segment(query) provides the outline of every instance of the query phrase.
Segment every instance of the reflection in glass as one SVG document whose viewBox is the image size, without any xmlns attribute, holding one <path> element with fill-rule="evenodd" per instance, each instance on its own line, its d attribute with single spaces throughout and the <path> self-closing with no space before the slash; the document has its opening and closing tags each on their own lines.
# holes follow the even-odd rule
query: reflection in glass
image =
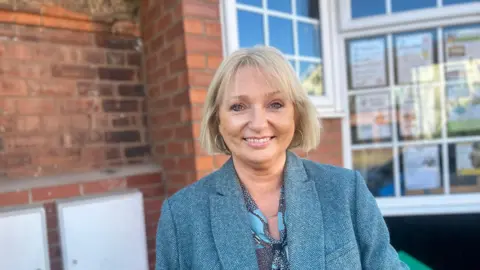
<svg viewBox="0 0 480 270">
<path fill-rule="evenodd" d="M 443 5 L 445 5 L 460 4 L 465 3 L 475 3 L 479 1 L 477 0 L 443 0 Z"/>
<path fill-rule="evenodd" d="M 480 80 L 479 82 L 465 83 L 449 83 L 446 85 L 447 117 L 447 126 L 448 136 L 469 136 L 480 135 Z"/>
<path fill-rule="evenodd" d="M 426 32 L 405 33 L 394 35 L 395 71 L 395 80 L 396 84 L 405 84 L 431 82 L 437 80 L 439 71 L 438 68 L 437 61 L 436 31 L 434 30 Z"/>
<path fill-rule="evenodd" d="M 416 0 L 391 0 L 392 10 L 392 12 L 399 12 L 415 10 L 427 8 L 432 8 L 436 7 L 437 1 L 438 0 L 420 0 L 422 1 Z"/>
<path fill-rule="evenodd" d="M 257 45 L 264 45 L 264 38 L 263 19 L 262 15 L 246 11 L 238 10 L 237 18 L 238 18 L 239 45 L 243 48 L 250 47 Z"/>
<path fill-rule="evenodd" d="M 308 23 L 298 22 L 298 37 L 299 53 L 301 56 L 316 57 L 320 57 L 321 53 L 320 30 L 318 25 Z"/>
<path fill-rule="evenodd" d="M 391 141 L 392 135 L 391 116 L 390 93 L 376 93 L 374 94 L 363 94 L 350 97 L 349 103 L 351 117 L 350 115 L 351 135 L 353 144 L 377 142 L 384 142 Z"/>
<path fill-rule="evenodd" d="M 293 35 L 293 24 L 290 19 L 286 19 L 270 16 L 269 17 L 269 31 L 270 45 L 280 50 L 286 54 L 294 54 Z"/>
<path fill-rule="evenodd" d="M 347 41 L 346 47 L 347 47 L 349 89 L 361 89 L 386 86 L 388 82 L 387 58 L 386 53 L 386 40 L 384 36 L 380 36 L 378 37 L 371 37 Z"/>
<path fill-rule="evenodd" d="M 400 177 L 401 183 L 406 195 L 443 194 L 443 185 L 441 153 L 441 147 L 438 145 L 417 145 L 415 146 L 408 146 L 400 149 L 400 169 L 401 167 Z"/>
<path fill-rule="evenodd" d="M 353 19 L 358 18 L 378 15 L 382 15 L 386 13 L 386 8 L 385 4 L 386 4 L 385 0 L 351 0 L 351 16 Z"/>
<path fill-rule="evenodd" d="M 262 7 L 262 0 L 237 0 L 237 3 L 245 4 L 258 7 Z"/>
<path fill-rule="evenodd" d="M 314 96 L 320 96 L 324 95 L 323 84 L 323 72 L 321 63 L 306 62 L 300 61 L 300 80 L 304 89 L 306 90 L 309 95 Z"/>
<path fill-rule="evenodd" d="M 442 124 L 441 123 L 441 103 L 440 105 L 441 92 L 439 87 L 427 85 L 419 85 L 415 86 L 398 88 L 395 90 L 397 98 L 396 99 L 397 103 L 398 135 L 400 140 L 434 139 L 441 137 Z"/>
<path fill-rule="evenodd" d="M 268 0 L 268 4 L 267 5 L 269 10 L 274 10 L 291 14 L 292 13 L 291 4 L 291 0 Z"/>
<path fill-rule="evenodd" d="M 319 19 L 319 0 L 297 0 L 296 3 L 296 11 L 297 15 L 302 16 Z"/>
<path fill-rule="evenodd" d="M 480 192 L 480 141 L 474 141 L 476 142 L 471 142 L 452 144 L 449 145 L 449 167 L 450 177 L 451 193 L 467 193 Z"/>
<path fill-rule="evenodd" d="M 393 158 L 393 153 L 391 148 L 386 149 L 374 149 L 356 150 L 352 152 L 353 169 L 358 170 L 367 183 L 369 189 L 375 197 L 381 197 L 394 196 L 394 181 Z"/>
</svg>

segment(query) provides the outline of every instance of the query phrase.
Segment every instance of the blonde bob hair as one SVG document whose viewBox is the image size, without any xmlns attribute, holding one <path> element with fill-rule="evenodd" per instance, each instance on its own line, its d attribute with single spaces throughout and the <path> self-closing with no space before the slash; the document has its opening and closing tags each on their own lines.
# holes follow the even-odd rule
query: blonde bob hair
<svg viewBox="0 0 480 270">
<path fill-rule="evenodd" d="M 223 60 L 215 74 L 208 89 L 203 111 L 203 115 L 200 130 L 200 144 L 209 154 L 220 153 L 230 155 L 231 153 L 225 143 L 219 131 L 219 108 L 226 90 L 233 81 L 238 70 L 243 67 L 252 67 L 257 69 L 265 75 L 268 85 L 285 93 L 292 102 L 294 106 L 295 116 L 295 133 L 288 149 L 299 148 L 306 152 L 315 149 L 318 145 L 320 141 L 320 123 L 317 115 L 317 111 L 306 92 L 303 88 L 292 67 L 279 50 L 272 47 L 264 47 L 262 46 L 237 50 Z"/>
</svg>

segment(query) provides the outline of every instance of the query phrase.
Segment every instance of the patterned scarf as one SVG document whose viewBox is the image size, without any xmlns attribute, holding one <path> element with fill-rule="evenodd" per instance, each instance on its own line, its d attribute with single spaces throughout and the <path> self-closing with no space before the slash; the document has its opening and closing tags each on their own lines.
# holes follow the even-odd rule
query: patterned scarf
<svg viewBox="0 0 480 270">
<path fill-rule="evenodd" d="M 269 231 L 267 218 L 262 214 L 255 202 L 245 187 L 241 185 L 248 213 L 250 224 L 255 245 L 258 264 L 260 270 L 288 270 L 289 266 L 288 261 L 287 234 L 284 217 L 286 209 L 284 195 L 284 189 L 282 185 L 279 205 L 278 220 L 278 227 L 280 234 L 280 240 L 277 240 L 272 237 Z"/>
</svg>

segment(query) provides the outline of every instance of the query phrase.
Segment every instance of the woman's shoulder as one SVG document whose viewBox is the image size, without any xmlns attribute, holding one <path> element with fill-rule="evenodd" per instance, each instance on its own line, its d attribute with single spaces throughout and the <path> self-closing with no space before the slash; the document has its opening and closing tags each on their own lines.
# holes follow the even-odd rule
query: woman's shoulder
<svg viewBox="0 0 480 270">
<path fill-rule="evenodd" d="M 327 164 L 325 164 L 310 160 L 306 159 L 301 159 L 303 163 L 306 172 L 309 179 L 315 181 L 316 184 L 333 191 L 337 190 L 343 192 L 350 190 L 355 189 L 357 181 L 358 176 L 355 170 L 349 169 L 343 167 Z"/>
</svg>

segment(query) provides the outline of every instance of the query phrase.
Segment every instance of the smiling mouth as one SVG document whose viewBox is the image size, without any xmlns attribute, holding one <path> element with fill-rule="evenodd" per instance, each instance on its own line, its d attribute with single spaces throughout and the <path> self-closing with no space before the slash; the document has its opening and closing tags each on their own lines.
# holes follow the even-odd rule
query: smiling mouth
<svg viewBox="0 0 480 270">
<path fill-rule="evenodd" d="M 267 147 L 271 141 L 276 137 L 274 136 L 270 136 L 272 137 L 264 137 L 258 138 L 251 137 L 243 138 L 243 139 L 247 144 L 249 146 L 253 148 L 259 149 Z"/>
</svg>

